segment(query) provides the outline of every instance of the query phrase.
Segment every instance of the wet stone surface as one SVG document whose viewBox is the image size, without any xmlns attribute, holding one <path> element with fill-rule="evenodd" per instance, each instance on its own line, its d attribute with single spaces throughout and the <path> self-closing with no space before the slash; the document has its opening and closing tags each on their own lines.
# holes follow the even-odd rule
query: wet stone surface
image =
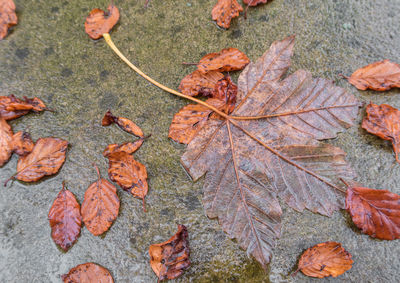
<svg viewBox="0 0 400 283">
<path fill-rule="evenodd" d="M 19 23 L 5 40 L 0 41 L 0 95 L 38 96 L 58 112 L 54 113 L 31 114 L 11 122 L 15 131 L 29 130 L 34 138 L 54 136 L 68 140 L 71 144 L 67 160 L 59 174 L 34 184 L 24 184 L 16 181 L 0 191 L 0 282 L 61 282 L 60 276 L 76 265 L 90 261 L 108 267 L 116 282 L 156 282 L 149 264 L 148 246 L 166 240 L 177 230 L 176 223 L 182 223 L 189 228 L 192 267 L 177 282 L 316 282 L 299 273 L 294 279 L 289 276 L 302 252 L 309 247 L 326 240 L 339 241 L 353 256 L 355 263 L 352 269 L 336 279 L 324 279 L 319 282 L 397 282 L 400 275 L 400 241 L 379 241 L 359 233 L 346 212 L 338 212 L 329 218 L 308 212 L 298 213 L 284 205 L 282 237 L 278 242 L 269 272 L 265 272 L 222 232 L 217 221 L 206 218 L 202 206 L 202 180 L 193 184 L 178 162 L 185 147 L 167 139 L 169 124 L 174 113 L 188 102 L 161 91 L 136 75 L 113 54 L 103 40 L 93 41 L 84 33 L 83 23 L 90 10 L 96 7 L 106 9 L 109 0 L 76 1 L 55 0 L 51 1 L 16 0 Z M 117 1 L 121 14 L 120 22 L 111 33 L 113 40 L 126 56 L 157 80 L 176 89 L 181 79 L 195 68 L 181 65 L 183 61 L 196 62 L 203 54 L 234 46 L 245 52 L 251 60 L 257 59 L 274 41 L 295 33 L 297 37 L 291 72 L 301 68 L 310 70 L 314 75 L 332 79 L 365 102 L 386 103 L 400 109 L 400 90 L 394 90 L 383 93 L 357 90 L 339 78 L 338 73 L 348 74 L 369 63 L 386 58 L 400 62 L 400 31 L 399 26 L 400 0 L 327 1 L 323 0 L 276 0 L 267 5 L 249 9 L 247 22 L 243 17 L 235 19 L 229 31 L 221 30 L 211 20 L 211 10 L 215 1 L 197 0 L 152 0 L 149 8 L 145 11 L 142 1 Z M 97 177 L 91 163 L 96 162 L 105 177 L 107 164 L 101 153 L 107 144 L 129 141 L 132 137 L 115 127 L 100 127 L 100 119 L 109 107 L 118 115 L 130 118 L 143 128 L 144 132 L 152 135 L 134 156 L 148 167 L 150 189 L 147 199 L 148 213 L 143 213 L 140 201 L 119 189 L 121 207 L 119 216 L 109 231 L 102 237 L 94 237 L 84 228 L 76 244 L 65 254 L 51 240 L 47 213 L 64 180 L 81 204 L 86 189 Z M 360 183 L 373 188 L 384 188 L 400 194 L 400 165 L 396 164 L 390 144 L 366 133 L 356 125 L 331 142 L 347 151 L 349 161 L 357 171 Z M 17 159 L 15 155 L 8 164 L 0 169 L 0 180 L 5 180 L 15 171 Z"/>
</svg>

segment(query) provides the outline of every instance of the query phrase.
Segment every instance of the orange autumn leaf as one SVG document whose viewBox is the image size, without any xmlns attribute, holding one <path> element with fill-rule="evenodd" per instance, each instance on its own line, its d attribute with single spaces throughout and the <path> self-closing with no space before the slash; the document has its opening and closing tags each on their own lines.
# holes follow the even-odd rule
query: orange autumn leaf
<svg viewBox="0 0 400 283">
<path fill-rule="evenodd" d="M 26 155 L 19 158 L 17 165 L 17 173 L 12 176 L 11 178 L 5 182 L 5 186 L 9 180 L 16 179 L 26 182 L 32 182 L 37 181 L 45 176 L 56 174 L 59 170 L 65 161 L 68 142 L 58 138 L 49 137 L 47 138 L 42 138 L 38 139 L 32 151 Z"/>
<path fill-rule="evenodd" d="M 227 48 L 220 51 L 221 52 L 212 53 L 208 54 L 201 58 L 197 66 L 199 71 L 203 73 L 206 73 L 214 70 L 222 72 L 226 72 L 238 70 L 242 70 L 244 67 L 250 63 L 249 59 L 244 53 L 239 50 L 235 48 Z"/>
<path fill-rule="evenodd" d="M 400 196 L 387 190 L 379 190 L 362 187 L 349 187 L 346 192 L 346 208 L 350 214 L 354 223 L 363 233 L 375 238 L 387 240 L 400 239 Z"/>
<path fill-rule="evenodd" d="M 179 90 L 184 94 L 190 96 L 195 96 L 199 95 L 206 96 L 211 96 L 217 82 L 225 76 L 217 71 L 210 71 L 205 74 L 197 70 L 192 73 L 184 77 L 181 82 L 179 86 Z"/>
<path fill-rule="evenodd" d="M 114 123 L 118 125 L 121 129 L 129 133 L 141 138 L 145 138 L 143 132 L 139 126 L 138 126 L 132 121 L 126 118 L 114 116 L 111 112 L 112 111 L 108 110 L 102 120 L 102 126 L 108 126 Z"/>
<path fill-rule="evenodd" d="M 130 192 L 133 196 L 137 198 L 142 199 L 143 205 L 143 209 L 145 212 L 145 197 L 148 193 L 147 172 L 146 167 L 142 164 L 134 159 L 133 156 L 125 152 L 120 151 L 109 155 L 107 157 L 109 160 L 109 166 L 108 173 L 111 180 L 115 182 L 125 190 Z"/>
<path fill-rule="evenodd" d="M 400 87 L 400 65 L 387 60 L 377 62 L 373 63 L 357 70 L 349 77 L 344 77 L 352 84 L 357 88 L 361 90 L 371 89 L 378 91 L 383 91 L 388 90 L 394 87 Z"/>
<path fill-rule="evenodd" d="M 0 166 L 3 166 L 10 158 L 12 154 L 13 150 L 13 132 L 11 127 L 1 115 L 0 118 Z"/>
<path fill-rule="evenodd" d="M 242 6 L 236 1 L 238 0 L 218 0 L 217 4 L 214 7 L 212 11 L 212 19 L 217 22 L 218 26 L 219 26 L 226 29 L 230 27 L 231 20 L 234 18 L 239 16 L 239 12 L 242 12 L 243 10 Z"/>
<path fill-rule="evenodd" d="M 150 265 L 160 281 L 167 279 L 169 280 L 174 279 L 182 275 L 184 271 L 190 266 L 190 260 L 189 258 L 190 254 L 188 236 L 187 228 L 183 225 L 179 224 L 177 233 L 169 239 L 169 240 L 159 244 L 154 244 L 149 247 L 150 261 Z"/>
<path fill-rule="evenodd" d="M 230 76 L 228 75 L 222 79 L 218 81 L 213 92 L 212 97 L 216 99 L 220 100 L 224 102 L 224 106 L 220 109 L 218 110 L 222 110 L 224 113 L 229 114 L 234 110 L 236 102 L 236 98 L 238 90 L 238 88 L 236 84 L 232 81 Z"/>
<path fill-rule="evenodd" d="M 330 276 L 336 277 L 342 274 L 347 270 L 351 269 L 353 262 L 351 254 L 346 251 L 341 245 L 340 243 L 334 242 L 325 242 L 316 245 L 306 250 L 302 255 L 299 261 L 298 268 L 296 272 L 300 270 L 306 275 L 312 277 L 322 278 Z"/>
<path fill-rule="evenodd" d="M 98 175 L 98 180 L 89 186 L 85 193 L 84 198 L 81 208 L 82 219 L 86 227 L 93 235 L 97 236 L 102 234 L 107 231 L 118 216 L 120 205 L 120 201 L 116 192 L 117 191 L 116 187 L 106 180 L 101 177 L 99 170 L 96 165 L 95 168 Z"/>
<path fill-rule="evenodd" d="M 108 13 L 102 10 L 97 8 L 92 10 L 89 15 L 86 19 L 85 24 L 85 32 L 93 39 L 97 39 L 102 38 L 103 34 L 108 33 L 119 20 L 120 14 L 118 9 L 115 5 L 111 4 L 108 7 Z"/>
<path fill-rule="evenodd" d="M 52 231 L 51 234 L 53 241 L 65 251 L 67 251 L 76 241 L 79 236 L 81 229 L 81 225 L 82 221 L 80 211 L 80 207 L 73 193 L 66 189 L 64 183 L 62 189 L 54 201 L 50 210 L 48 214 L 48 218 L 50 225 Z"/>
<path fill-rule="evenodd" d="M 112 276 L 109 271 L 105 268 L 101 266 L 91 262 L 87 263 L 81 264 L 71 269 L 68 274 L 62 275 L 62 279 L 64 283 L 114 283 Z"/>
<path fill-rule="evenodd" d="M 128 142 L 121 144 L 111 144 L 106 147 L 106 148 L 103 152 L 103 156 L 106 157 L 110 155 L 111 154 L 118 152 L 124 152 L 130 154 L 134 153 L 135 152 L 140 148 L 144 141 L 144 139 L 138 139 L 137 141 L 133 142 Z"/>
<path fill-rule="evenodd" d="M 13 26 L 15 26 L 18 22 L 17 16 L 15 12 L 16 7 L 13 1 L 11 0 L 0 0 L 0 40 L 4 39 L 8 33 L 8 29 Z"/>
<path fill-rule="evenodd" d="M 26 132 L 17 132 L 17 133 L 13 135 L 13 141 L 12 139 L 13 145 L 13 151 L 20 156 L 22 156 L 26 155 L 32 151 L 34 147 L 34 143 L 31 138 L 30 134 Z"/>
<path fill-rule="evenodd" d="M 24 100 L 17 98 L 12 94 L 8 96 L 0 96 L 0 115 L 6 120 L 11 120 L 17 118 L 26 114 L 30 111 L 39 112 L 46 110 L 50 110 L 46 106 L 43 101 L 36 97 L 30 98 L 24 97 Z"/>
<path fill-rule="evenodd" d="M 370 103 L 366 109 L 367 116 L 363 119 L 362 123 L 362 127 L 370 133 L 376 135 L 381 138 L 385 140 L 391 141 L 396 158 L 397 162 L 400 162 L 399 153 L 400 155 L 400 111 L 392 106 L 386 104 L 378 105 Z"/>
</svg>

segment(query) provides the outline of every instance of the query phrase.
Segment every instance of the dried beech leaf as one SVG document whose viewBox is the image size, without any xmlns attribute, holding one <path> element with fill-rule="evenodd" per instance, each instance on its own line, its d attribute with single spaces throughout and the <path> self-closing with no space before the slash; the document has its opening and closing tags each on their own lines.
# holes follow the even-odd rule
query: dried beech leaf
<svg viewBox="0 0 400 283">
<path fill-rule="evenodd" d="M 197 70 L 183 78 L 179 86 L 179 90 L 184 94 L 190 96 L 195 96 L 199 95 L 206 96 L 211 96 L 216 84 L 220 79 L 224 78 L 223 74 L 217 71 L 211 71 L 204 74 L 198 70 Z"/>
<path fill-rule="evenodd" d="M 105 268 L 101 266 L 90 262 L 88 263 L 81 264 L 71 269 L 68 274 L 62 275 L 62 279 L 64 283 L 115 283 L 109 271 Z"/>
<path fill-rule="evenodd" d="M 212 71 L 229 72 L 229 71 L 242 70 L 246 65 L 250 63 L 249 58 L 242 52 L 235 48 L 227 48 L 220 51 L 221 52 L 207 54 L 200 60 L 197 66 L 200 72 L 205 73 Z"/>
<path fill-rule="evenodd" d="M 347 191 L 346 202 L 346 208 L 349 212 L 355 225 L 362 230 L 362 232 L 371 236 L 372 237 L 387 240 L 400 239 L 400 196 L 389 191 L 385 190 L 378 190 L 362 187 L 349 187 Z"/>
<path fill-rule="evenodd" d="M 252 120 L 220 119 L 210 119 L 189 144 L 187 149 L 180 162 L 195 181 L 206 174 L 203 190 L 203 201 L 206 213 L 211 218 L 218 218 L 220 224 L 229 237 L 237 239 L 239 245 L 258 260 L 265 269 L 270 260 L 276 239 L 280 236 L 281 218 L 282 211 L 277 196 L 291 207 L 299 211 L 306 209 L 329 216 L 335 211 L 344 207 L 344 195 L 345 189 L 339 178 L 353 179 L 356 175 L 345 160 L 345 153 L 340 148 L 318 142 L 324 139 L 333 138 L 353 124 L 358 112 L 360 104 L 355 97 L 339 87 L 334 86 L 332 81 L 318 78 L 314 80 L 308 71 L 300 70 L 282 80 L 281 79 L 289 67 L 294 44 L 294 37 L 289 37 L 281 41 L 274 42 L 266 53 L 254 63 L 250 63 L 238 78 L 238 91 L 236 107 L 231 115 Z"/>
<path fill-rule="evenodd" d="M 108 110 L 102 120 L 102 126 L 108 126 L 114 123 L 118 125 L 121 129 L 129 133 L 139 137 L 144 138 L 144 136 L 143 132 L 140 127 L 130 120 L 126 118 L 121 117 L 117 117 L 112 114 L 111 111 Z"/>
<path fill-rule="evenodd" d="M 22 156 L 26 155 L 32 151 L 34 147 L 34 143 L 31 138 L 30 134 L 26 132 L 17 132 L 17 133 L 13 135 L 12 141 L 13 145 L 13 151 L 20 156 Z"/>
<path fill-rule="evenodd" d="M 221 110 L 227 114 L 229 114 L 234 110 L 236 102 L 236 98 L 238 90 L 238 88 L 236 84 L 232 81 L 230 76 L 228 74 L 227 76 L 217 82 L 212 97 L 216 99 L 218 99 L 224 102 L 224 104 L 223 109 L 219 109 Z"/>
<path fill-rule="evenodd" d="M 134 142 L 128 142 L 121 144 L 109 144 L 103 152 L 103 156 L 106 157 L 111 154 L 118 152 L 124 152 L 130 154 L 131 154 L 135 152 L 140 148 L 144 141 L 144 139 L 142 138 Z"/>
<path fill-rule="evenodd" d="M 249 6 L 256 6 L 260 4 L 264 4 L 268 2 L 270 0 L 243 0 L 243 3 Z"/>
<path fill-rule="evenodd" d="M 363 118 L 362 127 L 370 133 L 376 135 L 381 138 L 385 140 L 391 141 L 396 158 L 397 162 L 400 163 L 400 157 L 399 159 L 400 149 L 400 130 L 399 126 L 400 120 L 400 111 L 386 104 L 378 105 L 370 103 L 366 109 L 367 116 Z"/>
<path fill-rule="evenodd" d="M 93 235 L 97 236 L 102 234 L 108 230 L 117 217 L 119 212 L 120 202 L 116 192 L 116 187 L 106 180 L 102 178 L 97 167 L 96 168 L 98 176 L 98 180 L 90 185 L 86 191 L 82 205 L 81 210 L 82 217 L 86 227 Z"/>
<path fill-rule="evenodd" d="M 17 166 L 17 173 L 10 179 L 17 179 L 26 182 L 32 182 L 37 181 L 43 177 L 57 173 L 65 161 L 68 142 L 58 138 L 47 137 L 49 138 L 42 138 L 38 139 L 31 153 L 19 158 Z"/>
<path fill-rule="evenodd" d="M 10 158 L 12 154 L 14 148 L 13 147 L 13 132 L 11 126 L 7 123 L 5 119 L 3 119 L 0 115 L 0 166 L 3 166 Z"/>
<path fill-rule="evenodd" d="M 11 120 L 17 118 L 26 114 L 30 111 L 39 112 L 46 110 L 48 110 L 42 100 L 36 97 L 30 98 L 24 97 L 24 100 L 19 99 L 12 95 L 7 96 L 0 96 L 0 114 L 3 118 L 7 120 Z"/>
<path fill-rule="evenodd" d="M 190 254 L 187 228 L 183 225 L 179 224 L 177 233 L 173 236 L 167 241 L 159 244 L 154 244 L 149 247 L 150 260 L 150 264 L 153 270 L 156 274 L 159 280 L 163 280 L 167 279 L 169 280 L 174 279 L 182 275 L 184 271 L 190 266 L 190 260 L 189 258 Z"/>
<path fill-rule="evenodd" d="M 63 187 L 54 201 L 50 210 L 48 216 L 49 221 L 52 232 L 51 234 L 53 241 L 65 251 L 67 251 L 76 241 L 79 236 L 81 229 L 81 223 L 82 223 L 79 204 L 76 199 L 73 193 L 66 189 L 63 182 Z"/>
<path fill-rule="evenodd" d="M 342 274 L 346 271 L 352 268 L 353 260 L 351 254 L 342 247 L 340 243 L 334 242 L 325 242 L 316 245 L 306 250 L 302 255 L 299 261 L 298 270 L 301 270 L 305 275 L 313 277 L 322 278 L 329 276 L 336 277 Z"/>
<path fill-rule="evenodd" d="M 97 8 L 92 10 L 89 15 L 86 19 L 85 24 L 85 32 L 93 39 L 97 39 L 102 38 L 103 34 L 108 33 L 114 26 L 118 22 L 120 15 L 118 8 L 115 5 L 111 4 L 108 7 L 108 13 L 102 10 Z"/>
<path fill-rule="evenodd" d="M 378 91 L 383 91 L 388 90 L 394 87 L 400 87 L 400 65 L 389 61 L 390 60 L 384 60 L 382 61 L 376 62 L 359 69 L 353 73 L 350 77 L 346 77 L 350 83 L 354 85 L 357 89 L 363 90 L 370 89 Z"/>
<path fill-rule="evenodd" d="M 0 40 L 4 39 L 8 33 L 8 29 L 11 27 L 16 25 L 18 21 L 15 11 L 16 8 L 14 2 L 11 0 L 0 0 Z"/>
<path fill-rule="evenodd" d="M 133 156 L 125 152 L 117 152 L 107 156 L 109 160 L 109 166 L 108 173 L 111 180 L 115 182 L 125 190 L 130 191 L 133 196 L 137 198 L 142 199 L 143 203 L 143 208 L 145 211 L 145 203 L 144 199 L 148 192 L 147 173 L 146 167 L 142 164 L 134 159 Z"/>
<path fill-rule="evenodd" d="M 228 29 L 230 25 L 232 19 L 239 16 L 239 13 L 243 11 L 243 9 L 241 5 L 236 1 L 238 0 L 218 0 L 217 4 L 214 7 L 212 11 L 212 19 L 217 22 L 218 26 Z"/>
</svg>

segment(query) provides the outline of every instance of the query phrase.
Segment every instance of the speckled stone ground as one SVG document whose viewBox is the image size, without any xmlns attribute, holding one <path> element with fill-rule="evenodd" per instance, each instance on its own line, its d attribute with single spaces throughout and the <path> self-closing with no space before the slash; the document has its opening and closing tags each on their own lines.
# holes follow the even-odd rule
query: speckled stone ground
<svg viewBox="0 0 400 283">
<path fill-rule="evenodd" d="M 397 282 L 400 275 L 400 241 L 379 241 L 359 233 L 346 212 L 339 212 L 329 218 L 307 212 L 300 214 L 284 206 L 283 231 L 267 274 L 222 232 L 216 220 L 207 219 L 202 208 L 202 180 L 194 184 L 180 166 L 179 159 L 185 147 L 167 139 L 168 126 L 174 113 L 187 102 L 155 88 L 135 74 L 112 53 L 103 40 L 92 42 L 84 32 L 84 18 L 93 7 L 106 8 L 109 0 L 72 1 L 16 0 L 19 24 L 6 39 L 0 42 L 0 95 L 37 96 L 46 101 L 49 107 L 57 109 L 56 113 L 31 114 L 10 123 L 16 130 L 29 130 L 34 138 L 53 136 L 67 139 L 71 144 L 67 160 L 59 174 L 34 184 L 13 183 L 0 191 L 0 282 L 61 282 L 60 276 L 77 264 L 92 261 L 108 267 L 117 282 L 155 282 L 156 278 L 149 265 L 148 248 L 150 244 L 168 239 L 176 230 L 175 222 L 187 225 L 190 235 L 192 267 L 177 282 Z M 360 66 L 386 58 L 400 62 L 400 0 L 277 0 L 249 11 L 247 22 L 241 17 L 235 20 L 229 30 L 220 30 L 211 19 L 210 13 L 215 1 L 197 0 L 152 0 L 147 11 L 143 7 L 144 0 L 132 1 L 116 1 L 121 11 L 121 20 L 112 33 L 113 39 L 126 56 L 159 81 L 174 88 L 194 68 L 181 65 L 182 61 L 196 61 L 204 54 L 232 46 L 244 51 L 252 60 L 257 59 L 274 41 L 296 33 L 296 47 L 290 72 L 302 68 L 310 70 L 314 75 L 332 79 L 362 100 L 400 107 L 400 90 L 394 90 L 383 93 L 370 91 L 360 92 L 338 77 L 339 73 L 349 74 Z M 108 108 L 137 122 L 151 137 L 134 156 L 148 167 L 150 186 L 147 214 L 142 212 L 140 202 L 120 190 L 121 208 L 119 217 L 104 237 L 94 237 L 84 227 L 78 241 L 68 253 L 61 252 L 51 240 L 47 213 L 64 180 L 81 203 L 88 185 L 97 178 L 91 163 L 96 161 L 105 177 L 107 164 L 101 153 L 106 144 L 127 141 L 132 138 L 115 127 L 102 128 L 99 121 Z M 357 125 L 331 142 L 348 152 L 348 159 L 359 175 L 359 181 L 368 187 L 388 189 L 400 194 L 400 166 L 396 164 L 390 144 L 368 134 Z M 352 269 L 336 279 L 314 280 L 299 274 L 294 278 L 289 277 L 302 251 L 314 244 L 328 240 L 340 241 L 353 256 L 355 263 Z M 15 156 L 0 171 L 0 180 L 4 180 L 14 172 L 17 160 Z"/>
</svg>

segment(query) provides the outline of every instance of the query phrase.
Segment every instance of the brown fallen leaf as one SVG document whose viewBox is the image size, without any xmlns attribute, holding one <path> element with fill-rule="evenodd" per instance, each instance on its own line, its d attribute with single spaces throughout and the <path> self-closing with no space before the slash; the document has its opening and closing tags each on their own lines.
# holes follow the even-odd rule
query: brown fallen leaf
<svg viewBox="0 0 400 283">
<path fill-rule="evenodd" d="M 31 138 L 30 134 L 26 132 L 17 132 L 17 133 L 13 135 L 12 141 L 13 145 L 13 151 L 20 156 L 23 156 L 28 154 L 32 151 L 34 147 L 34 143 Z"/>
<path fill-rule="evenodd" d="M 308 210 L 330 216 L 337 210 L 344 207 L 345 188 L 339 178 L 353 179 L 356 175 L 345 160 L 345 152 L 329 144 L 320 143 L 319 140 L 334 138 L 338 133 L 353 125 L 361 104 L 357 99 L 342 88 L 334 86 L 333 81 L 319 78 L 313 79 L 311 73 L 304 70 L 300 70 L 281 80 L 289 67 L 294 45 L 293 35 L 281 41 L 274 42 L 266 53 L 254 63 L 250 63 L 238 78 L 238 92 L 235 110 L 228 116 L 209 120 L 190 143 L 180 162 L 195 181 L 204 175 L 203 202 L 208 217 L 217 219 L 230 238 L 235 238 L 240 246 L 244 249 L 266 268 L 270 260 L 276 240 L 280 235 L 282 209 L 278 200 L 278 196 L 291 207 L 299 211 Z"/>
<path fill-rule="evenodd" d="M 118 216 L 120 205 L 120 201 L 116 192 L 116 187 L 106 180 L 101 177 L 99 170 L 96 165 L 95 168 L 98 175 L 98 180 L 89 186 L 85 193 L 84 200 L 82 204 L 81 211 L 83 221 L 86 227 L 93 235 L 97 236 L 102 234 L 107 231 Z"/>
<path fill-rule="evenodd" d="M 109 271 L 105 268 L 101 266 L 91 262 L 87 263 L 81 264 L 71 269 L 68 274 L 62 275 L 62 279 L 64 283 L 115 283 Z"/>
<path fill-rule="evenodd" d="M 399 159 L 400 149 L 400 111 L 392 106 L 386 104 L 378 105 L 371 103 L 366 107 L 367 116 L 363 119 L 362 123 L 362 127 L 370 133 L 375 135 L 385 140 L 391 141 L 396 158 L 397 162 L 400 163 L 400 157 Z"/>
<path fill-rule="evenodd" d="M 93 39 L 97 39 L 101 38 L 104 34 L 109 32 L 114 26 L 118 22 L 120 14 L 118 9 L 113 3 L 108 6 L 108 13 L 102 10 L 97 8 L 92 10 L 89 15 L 86 19 L 85 24 L 85 32 Z"/>
<path fill-rule="evenodd" d="M 9 180 L 16 179 L 26 182 L 32 182 L 37 181 L 43 177 L 57 173 L 65 161 L 68 142 L 58 138 L 49 137 L 47 138 L 42 138 L 38 139 L 31 153 L 27 155 L 20 157 L 17 164 L 17 172 L 11 178 L 5 182 L 5 186 Z"/>
<path fill-rule="evenodd" d="M 108 110 L 102 120 L 102 126 L 108 126 L 114 123 L 118 125 L 121 129 L 129 133 L 144 139 L 144 135 L 143 132 L 140 127 L 130 120 L 126 118 L 121 117 L 117 117 L 112 114 L 110 110 Z"/>
<path fill-rule="evenodd" d="M 19 99 L 12 95 L 7 96 L 0 96 L 0 115 L 6 120 L 11 120 L 22 116 L 26 114 L 30 111 L 39 112 L 46 110 L 49 110 L 43 102 L 43 101 L 36 97 L 30 98 L 24 97 L 24 100 Z"/>
<path fill-rule="evenodd" d="M 15 26 L 18 22 L 17 16 L 15 12 L 16 7 L 15 6 L 14 2 L 11 0 L 0 0 L 0 40 L 4 39 L 8 33 L 8 29 L 13 26 Z"/>
<path fill-rule="evenodd" d="M 51 234 L 53 241 L 65 251 L 67 251 L 76 241 L 80 234 L 82 221 L 80 211 L 80 207 L 73 193 L 66 189 L 64 182 L 62 189 L 54 201 L 52 205 L 48 214 L 48 218 L 50 225 L 52 231 Z"/>
<path fill-rule="evenodd" d="M 238 90 L 238 88 L 236 84 L 232 81 L 230 76 L 228 75 L 222 79 L 218 81 L 215 87 L 214 91 L 212 95 L 213 98 L 220 100 L 224 102 L 223 107 L 222 109 L 218 109 L 223 111 L 224 113 L 229 114 L 234 110 L 236 102 L 236 98 Z"/>
<path fill-rule="evenodd" d="M 356 71 L 349 77 L 344 76 L 347 80 L 357 88 L 361 90 L 371 89 L 378 91 L 383 91 L 388 90 L 394 87 L 400 87 L 400 65 L 387 60 L 376 62 L 359 69 Z"/>
<path fill-rule="evenodd" d="M 177 233 L 169 239 L 169 240 L 159 244 L 154 244 L 149 247 L 150 261 L 150 265 L 160 281 L 167 279 L 169 280 L 174 279 L 182 275 L 184 271 L 190 267 L 190 260 L 189 258 L 190 254 L 187 228 L 183 225 L 179 224 Z"/>
<path fill-rule="evenodd" d="M 0 166 L 3 166 L 10 158 L 12 154 L 14 148 L 13 143 L 13 132 L 11 127 L 7 122 L 7 121 L 0 116 Z"/>
<path fill-rule="evenodd" d="M 199 71 L 202 73 L 206 73 L 212 71 L 226 72 L 238 70 L 242 70 L 245 66 L 249 64 L 250 62 L 249 58 L 242 52 L 235 48 L 227 48 L 220 51 L 221 52 L 207 54 L 200 60 L 197 66 Z"/>
<path fill-rule="evenodd" d="M 231 20 L 234 18 L 239 16 L 239 12 L 242 12 L 243 10 L 242 6 L 236 1 L 238 0 L 218 0 L 217 4 L 214 7 L 212 11 L 212 19 L 217 22 L 218 26 L 227 29 L 230 27 Z"/>
<path fill-rule="evenodd" d="M 387 240 L 400 239 L 400 196 L 387 190 L 379 190 L 362 187 L 357 187 L 349 186 L 347 190 L 346 201 L 346 208 L 350 214 L 354 223 L 363 233 L 375 238 Z"/>
<path fill-rule="evenodd" d="M 216 84 L 220 79 L 224 78 L 223 74 L 217 71 L 210 71 L 205 74 L 197 70 L 183 78 L 179 86 L 179 90 L 185 95 L 194 96 L 200 95 L 205 96 L 211 96 Z"/>
<path fill-rule="evenodd" d="M 142 164 L 134 159 L 133 156 L 125 152 L 120 151 L 109 155 L 107 157 L 109 160 L 109 166 L 108 173 L 111 180 L 115 182 L 125 190 L 130 192 L 133 196 L 137 198 L 142 199 L 143 206 L 143 210 L 146 211 L 145 206 L 145 197 L 148 193 L 147 172 L 146 167 Z"/>
<path fill-rule="evenodd" d="M 142 138 L 134 142 L 128 142 L 121 144 L 109 144 L 103 152 L 103 156 L 106 157 L 110 155 L 111 154 L 118 152 L 124 152 L 130 154 L 134 153 L 135 152 L 140 148 L 144 141 L 144 139 Z"/>
<path fill-rule="evenodd" d="M 342 247 L 340 243 L 327 241 L 323 243 L 318 244 L 306 250 L 302 255 L 299 261 L 297 273 L 300 269 L 305 275 L 313 277 L 322 278 L 330 276 L 336 277 L 342 274 L 346 271 L 352 268 L 353 261 L 351 254 Z"/>
</svg>

